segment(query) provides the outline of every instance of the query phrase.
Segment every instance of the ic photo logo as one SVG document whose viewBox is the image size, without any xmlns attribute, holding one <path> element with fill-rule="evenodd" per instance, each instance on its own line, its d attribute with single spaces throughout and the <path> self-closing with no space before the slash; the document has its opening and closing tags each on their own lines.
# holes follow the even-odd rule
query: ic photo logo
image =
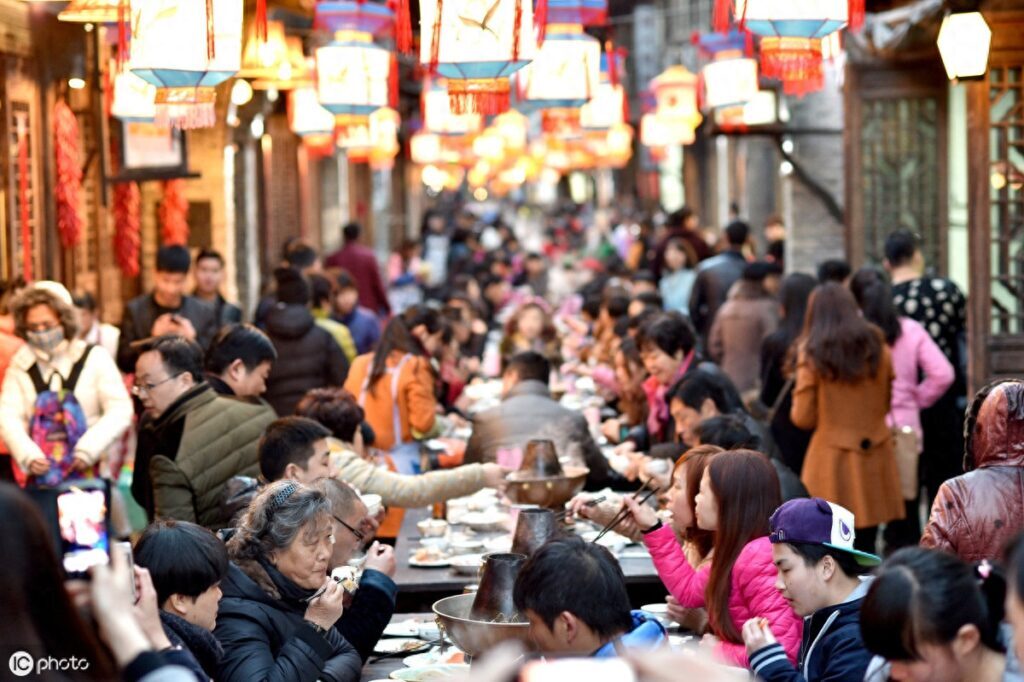
<svg viewBox="0 0 1024 682">
<path fill-rule="evenodd" d="M 16 651 L 9 657 L 9 671 L 17 677 L 25 677 L 33 673 L 37 675 L 43 672 L 56 671 L 64 672 L 71 671 L 84 671 L 89 669 L 89 661 L 84 658 L 73 657 L 63 658 L 48 657 L 36 659 L 26 651 Z"/>
</svg>

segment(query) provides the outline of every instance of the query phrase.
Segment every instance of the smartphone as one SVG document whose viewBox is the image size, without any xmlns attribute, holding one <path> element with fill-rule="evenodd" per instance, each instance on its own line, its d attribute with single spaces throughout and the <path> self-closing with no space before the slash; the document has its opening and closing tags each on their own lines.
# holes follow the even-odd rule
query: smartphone
<svg viewBox="0 0 1024 682">
<path fill-rule="evenodd" d="M 96 481 L 85 481 L 65 484 L 57 489 L 55 498 L 57 526 L 59 534 L 63 567 L 68 578 L 87 578 L 90 567 L 109 563 L 111 546 L 110 519 L 110 502 L 109 483 L 101 479 Z"/>
<path fill-rule="evenodd" d="M 113 549 L 115 553 L 119 553 L 124 556 L 128 569 L 128 579 L 134 603 L 138 598 L 135 579 L 133 550 L 130 542 L 123 541 L 113 543 Z"/>
</svg>

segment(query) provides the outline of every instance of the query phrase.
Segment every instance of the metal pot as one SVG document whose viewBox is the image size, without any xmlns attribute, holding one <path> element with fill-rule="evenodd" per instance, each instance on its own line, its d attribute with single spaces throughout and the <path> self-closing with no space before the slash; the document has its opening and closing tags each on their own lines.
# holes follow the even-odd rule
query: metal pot
<svg viewBox="0 0 1024 682">
<path fill-rule="evenodd" d="M 504 622 L 515 620 L 516 610 L 513 600 L 513 589 L 519 569 L 526 560 L 526 556 L 522 554 L 506 553 L 493 553 L 484 556 L 478 591 L 470 611 L 471 619 L 482 621 L 491 621 L 498 620 Z"/>
<path fill-rule="evenodd" d="M 553 441 L 537 439 L 528 441 L 526 445 L 519 472 L 531 472 L 537 476 L 549 477 L 562 475 L 562 468 L 557 455 L 557 451 Z"/>
<path fill-rule="evenodd" d="M 446 597 L 434 603 L 433 608 L 437 622 L 443 633 L 460 649 L 471 657 L 476 657 L 504 641 L 511 640 L 518 640 L 528 649 L 534 648 L 529 635 L 529 625 L 526 621 L 519 623 L 500 623 L 476 620 L 469 615 L 475 595 L 471 593 Z"/>
<path fill-rule="evenodd" d="M 560 508 L 569 500 L 583 489 L 589 469 L 585 467 L 565 467 L 563 475 L 552 477 L 544 477 L 522 470 L 511 473 L 506 478 L 507 486 L 506 495 L 514 504 L 531 504 L 554 509 Z"/>
<path fill-rule="evenodd" d="M 533 508 L 520 510 L 513 539 L 512 552 L 522 554 L 530 557 L 543 545 L 558 533 L 554 512 L 550 509 L 542 509 Z"/>
</svg>

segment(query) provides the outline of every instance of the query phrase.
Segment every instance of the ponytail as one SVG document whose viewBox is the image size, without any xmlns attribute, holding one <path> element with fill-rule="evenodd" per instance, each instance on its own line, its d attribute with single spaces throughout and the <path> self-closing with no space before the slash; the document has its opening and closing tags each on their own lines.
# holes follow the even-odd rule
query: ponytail
<svg viewBox="0 0 1024 682">
<path fill-rule="evenodd" d="M 368 387 L 371 392 L 377 383 L 387 372 L 387 361 L 392 352 L 399 351 L 408 354 L 426 357 L 428 353 L 419 340 L 411 333 L 414 328 L 423 325 L 431 335 L 435 333 L 445 324 L 439 311 L 423 306 L 411 306 L 401 314 L 392 318 L 385 327 L 373 359 L 368 381 Z"/>
</svg>

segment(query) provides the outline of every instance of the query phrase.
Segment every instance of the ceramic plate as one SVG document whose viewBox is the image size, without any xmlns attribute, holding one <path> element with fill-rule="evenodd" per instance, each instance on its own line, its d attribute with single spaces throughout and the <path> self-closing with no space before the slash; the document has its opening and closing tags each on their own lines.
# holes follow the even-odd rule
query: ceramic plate
<svg viewBox="0 0 1024 682">
<path fill-rule="evenodd" d="M 383 635 L 390 637 L 402 637 L 406 638 L 418 636 L 418 633 L 421 623 L 415 620 L 411 619 L 401 622 L 391 623 L 384 628 Z"/>
<path fill-rule="evenodd" d="M 417 561 L 414 556 L 409 558 L 409 566 L 420 568 L 442 568 L 450 566 L 450 560 L 447 558 L 428 561 Z"/>
<path fill-rule="evenodd" d="M 460 522 L 469 526 L 475 530 L 484 531 L 499 528 L 510 519 L 509 514 L 502 512 L 468 512 L 461 518 Z"/>
<path fill-rule="evenodd" d="M 453 569 L 458 573 L 465 575 L 476 575 L 483 564 L 483 554 L 465 554 L 451 557 L 449 561 Z"/>
<path fill-rule="evenodd" d="M 390 639 L 381 639 L 375 646 L 373 652 L 376 654 L 389 654 L 418 649 L 424 647 L 426 643 L 421 640 L 414 638 L 392 638 Z"/>
<path fill-rule="evenodd" d="M 403 661 L 406 666 L 412 668 L 440 665 L 459 665 L 465 663 L 465 654 L 460 650 L 449 645 L 442 654 L 440 647 L 436 647 L 427 652 L 414 654 L 407 657 Z"/>
<path fill-rule="evenodd" d="M 605 534 L 597 543 L 609 549 L 615 555 L 631 543 L 629 539 L 612 531 Z M 598 530 L 582 533 L 581 537 L 587 542 L 591 542 L 598 536 Z"/>
<path fill-rule="evenodd" d="M 485 547 L 488 553 L 505 553 L 510 552 L 513 542 L 511 535 L 502 535 L 490 539 L 485 542 Z"/>
<path fill-rule="evenodd" d="M 407 682 L 432 682 L 462 677 L 468 674 L 470 666 L 466 664 L 459 665 L 439 665 L 400 669 L 391 673 L 390 678 L 396 680 L 403 680 Z"/>
</svg>

